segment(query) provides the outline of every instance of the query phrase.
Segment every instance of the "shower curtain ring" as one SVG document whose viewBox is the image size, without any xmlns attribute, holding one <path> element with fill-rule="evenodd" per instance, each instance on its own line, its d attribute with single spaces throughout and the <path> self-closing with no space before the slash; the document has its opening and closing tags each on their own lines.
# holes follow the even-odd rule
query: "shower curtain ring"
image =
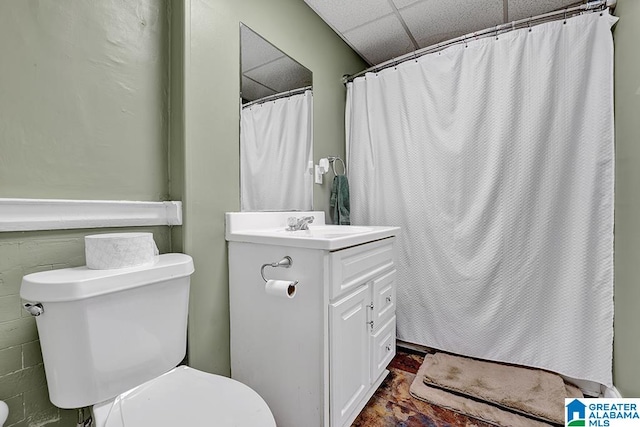
<svg viewBox="0 0 640 427">
<path fill-rule="evenodd" d="M 495 30 L 495 35 L 497 41 L 498 39 L 498 25 L 496 25 Z"/>
<path fill-rule="evenodd" d="M 564 20 L 563 24 L 566 24 L 567 20 L 567 15 L 568 9 L 569 8 L 565 9 L 564 14 Z"/>
<path fill-rule="evenodd" d="M 527 25 L 530 33 L 532 31 L 531 27 L 531 23 L 532 17 L 529 17 L 529 19 L 527 23 Z"/>
</svg>

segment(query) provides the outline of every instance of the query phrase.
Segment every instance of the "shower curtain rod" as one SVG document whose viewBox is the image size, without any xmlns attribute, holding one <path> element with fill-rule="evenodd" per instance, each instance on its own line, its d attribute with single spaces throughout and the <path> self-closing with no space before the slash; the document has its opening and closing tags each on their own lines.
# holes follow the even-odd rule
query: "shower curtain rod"
<svg viewBox="0 0 640 427">
<path fill-rule="evenodd" d="M 298 88 L 268 96 L 252 101 L 242 105 L 242 108 L 248 107 L 257 104 L 265 103 L 266 102 L 279 99 L 306 92 L 308 90 L 312 90 L 312 86 L 306 86 L 304 87 Z"/>
<path fill-rule="evenodd" d="M 391 59 L 352 75 L 347 75 L 343 76 L 343 84 L 353 81 L 356 78 L 370 72 L 377 72 L 386 68 L 397 65 L 408 60 L 415 59 L 424 55 L 442 50 L 453 45 L 478 39 L 493 36 L 497 36 L 513 30 L 528 27 L 532 25 L 539 24 L 569 17 L 587 11 L 593 12 L 602 11 L 608 8 L 614 9 L 618 0 L 595 0 L 577 6 L 559 10 L 491 27 L 477 32 L 471 33 L 443 42 L 438 43 Z"/>
</svg>

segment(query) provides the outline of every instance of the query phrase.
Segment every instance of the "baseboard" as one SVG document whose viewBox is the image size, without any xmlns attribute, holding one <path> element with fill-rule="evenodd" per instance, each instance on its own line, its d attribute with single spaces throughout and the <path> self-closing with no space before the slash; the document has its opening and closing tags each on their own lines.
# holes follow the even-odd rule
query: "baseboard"
<svg viewBox="0 0 640 427">
<path fill-rule="evenodd" d="M 405 350 L 409 350 L 411 352 L 421 354 L 433 353 L 433 349 L 432 349 L 428 347 L 417 344 L 407 342 L 400 340 L 396 340 L 396 346 Z"/>
</svg>

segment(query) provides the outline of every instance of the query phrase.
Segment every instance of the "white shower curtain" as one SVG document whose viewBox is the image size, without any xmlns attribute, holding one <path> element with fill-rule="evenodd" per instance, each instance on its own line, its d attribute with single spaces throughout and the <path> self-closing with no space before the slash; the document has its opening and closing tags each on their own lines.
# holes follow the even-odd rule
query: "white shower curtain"
<svg viewBox="0 0 640 427">
<path fill-rule="evenodd" d="M 241 165 L 241 211 L 308 210 L 312 209 L 312 176 L 308 171 L 308 162 L 312 160 L 312 91 L 308 90 L 301 94 L 249 106 L 242 109 L 241 116 L 241 147 L 240 151 Z"/>
<path fill-rule="evenodd" d="M 348 87 L 347 113 L 352 224 L 397 225 L 403 227 L 398 240 L 399 258 L 397 329 L 399 339 L 469 356 L 548 369 L 574 378 L 612 385 L 613 293 L 613 199 L 614 171 L 612 66 L 613 52 L 611 28 L 617 17 L 595 13 L 505 34 L 455 46 L 355 80 Z"/>
</svg>

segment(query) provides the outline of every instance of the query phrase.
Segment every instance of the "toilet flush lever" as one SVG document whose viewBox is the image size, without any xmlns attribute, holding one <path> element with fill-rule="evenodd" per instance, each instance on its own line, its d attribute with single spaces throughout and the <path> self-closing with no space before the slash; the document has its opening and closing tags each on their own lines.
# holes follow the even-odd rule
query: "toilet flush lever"
<svg viewBox="0 0 640 427">
<path fill-rule="evenodd" d="M 40 303 L 26 303 L 22 306 L 24 306 L 25 310 L 29 312 L 32 316 L 39 316 L 44 313 L 44 309 L 42 304 Z"/>
</svg>

